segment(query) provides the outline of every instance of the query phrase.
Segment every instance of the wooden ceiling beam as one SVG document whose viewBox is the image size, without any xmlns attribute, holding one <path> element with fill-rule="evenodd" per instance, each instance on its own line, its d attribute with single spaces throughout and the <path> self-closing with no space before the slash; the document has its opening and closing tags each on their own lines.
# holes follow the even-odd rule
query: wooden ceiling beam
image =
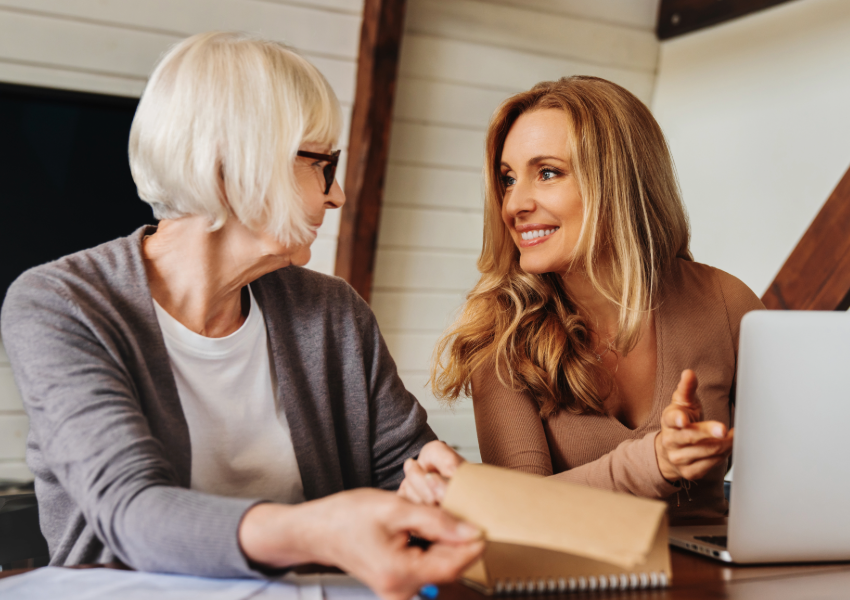
<svg viewBox="0 0 850 600">
<path fill-rule="evenodd" d="M 850 306 L 850 169 L 848 169 L 791 254 L 762 298 L 766 308 L 792 310 L 847 310 Z"/>
<path fill-rule="evenodd" d="M 368 303 L 370 298 L 385 177 L 387 166 L 393 105 L 395 95 L 400 45 L 404 26 L 405 0 L 365 0 L 358 61 L 356 92 L 352 116 L 344 190 L 347 199 L 342 211 L 336 258 L 335 274 L 347 280 Z"/>
<path fill-rule="evenodd" d="M 659 40 L 665 40 L 744 16 L 748 14 L 790 1 L 791 0 L 660 0 L 659 11 L 656 32 Z"/>
</svg>

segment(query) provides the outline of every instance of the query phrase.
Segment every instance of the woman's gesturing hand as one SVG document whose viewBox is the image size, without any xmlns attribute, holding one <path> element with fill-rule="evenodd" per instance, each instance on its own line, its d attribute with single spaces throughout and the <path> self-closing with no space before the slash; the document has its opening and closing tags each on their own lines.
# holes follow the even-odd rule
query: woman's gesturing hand
<svg viewBox="0 0 850 600">
<path fill-rule="evenodd" d="M 390 492 L 368 489 L 360 489 L 340 493 L 300 505 L 258 504 L 246 513 L 240 526 L 239 538 L 244 554 L 256 562 L 277 567 L 310 562 L 337 566 L 366 584 L 383 600 L 410 600 L 424 584 L 450 582 L 483 553 L 482 532 L 470 524 L 460 521 L 438 508 L 416 505 Z M 433 542 L 427 550 L 407 545 L 411 534 Z"/>
<path fill-rule="evenodd" d="M 728 429 L 723 423 L 716 421 L 703 421 L 702 408 L 695 395 L 697 380 L 693 370 L 684 370 L 673 396 L 671 403 L 664 411 L 661 418 L 661 430 L 655 440 L 656 457 L 662 476 L 669 481 L 675 481 L 682 478 L 693 481 L 701 479 L 715 465 L 729 456 L 731 452 L 734 429 Z"/>
<path fill-rule="evenodd" d="M 404 464 L 405 478 L 400 485 L 398 493 L 412 502 L 435 506 L 440 504 L 445 494 L 448 482 L 464 459 L 445 443 L 440 441 L 432 441 L 423 447 L 417 459 L 408 459 Z"/>
</svg>

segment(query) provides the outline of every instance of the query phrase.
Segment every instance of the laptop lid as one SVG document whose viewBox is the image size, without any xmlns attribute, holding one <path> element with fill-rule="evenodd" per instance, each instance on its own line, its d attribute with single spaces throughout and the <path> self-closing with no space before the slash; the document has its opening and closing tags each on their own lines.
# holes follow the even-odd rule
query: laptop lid
<svg viewBox="0 0 850 600">
<path fill-rule="evenodd" d="M 742 319 L 739 350 L 733 455 L 736 473 L 731 491 L 728 548 L 735 562 L 826 561 L 850 559 L 850 315 L 841 312 L 792 311 L 754 311 Z"/>
</svg>

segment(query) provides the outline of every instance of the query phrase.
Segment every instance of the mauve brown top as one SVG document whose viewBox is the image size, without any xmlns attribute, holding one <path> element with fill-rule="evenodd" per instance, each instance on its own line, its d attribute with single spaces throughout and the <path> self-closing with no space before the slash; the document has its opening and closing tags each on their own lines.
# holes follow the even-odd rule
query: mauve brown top
<svg viewBox="0 0 850 600">
<path fill-rule="evenodd" d="M 503 386 L 496 375 L 494 366 L 477 371 L 473 377 L 473 400 L 478 437 L 483 462 L 600 488 L 669 501 L 671 517 L 713 517 L 727 514 L 728 506 L 723 494 L 723 478 L 727 469 L 727 460 L 720 463 L 701 480 L 692 484 L 688 493 L 662 478 L 655 455 L 654 440 L 660 429 L 660 414 L 670 401 L 682 371 L 687 368 L 694 369 L 698 379 L 697 397 L 702 405 L 705 419 L 731 424 L 734 389 L 740 321 L 744 313 L 765 307 L 751 290 L 734 276 L 709 266 L 679 259 L 663 283 L 662 298 L 655 315 L 657 362 L 653 409 L 647 421 L 633 431 L 610 415 L 577 415 L 564 410 L 545 420 L 540 417 L 537 402 L 526 392 L 514 391 Z"/>
</svg>

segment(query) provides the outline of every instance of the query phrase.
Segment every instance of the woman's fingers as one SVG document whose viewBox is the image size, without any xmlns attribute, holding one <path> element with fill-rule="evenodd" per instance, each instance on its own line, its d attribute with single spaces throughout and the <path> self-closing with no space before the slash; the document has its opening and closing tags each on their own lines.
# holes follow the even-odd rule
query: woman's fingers
<svg viewBox="0 0 850 600">
<path fill-rule="evenodd" d="M 405 489 L 404 496 L 413 502 L 428 505 L 437 505 L 437 498 L 426 476 L 426 472 L 420 465 L 417 460 L 411 459 L 407 459 L 403 466 L 405 477 L 402 483 Z M 402 487 L 400 486 L 399 490 L 401 494 Z"/>
<path fill-rule="evenodd" d="M 458 467 L 464 460 L 461 456 L 445 443 L 440 441 L 433 441 L 424 445 L 417 460 L 425 471 L 438 473 L 444 478 L 451 478 L 454 474 Z"/>
<path fill-rule="evenodd" d="M 669 459 L 672 463 L 681 469 L 683 467 L 705 459 L 722 459 L 728 456 L 731 451 L 731 443 L 719 442 L 720 443 L 710 445 L 706 444 L 700 445 L 686 446 L 679 449 L 673 450 L 668 453 Z"/>
<path fill-rule="evenodd" d="M 688 369 L 682 372 L 678 385 L 672 396 L 671 403 L 665 411 L 669 410 L 674 414 L 675 420 L 671 421 L 668 426 L 673 427 L 684 427 L 687 423 L 701 420 L 702 416 L 702 408 L 696 396 L 697 380 L 695 373 L 692 370 Z"/>
<path fill-rule="evenodd" d="M 718 441 L 725 441 L 727 438 L 727 430 L 724 424 L 716 421 L 704 421 L 690 424 L 684 428 L 678 429 L 671 429 L 667 431 L 664 439 L 665 447 L 671 449 L 703 443 L 712 443 Z"/>
<path fill-rule="evenodd" d="M 462 521 L 435 507 L 424 507 L 407 505 L 409 507 L 401 507 L 393 516 L 391 527 L 396 531 L 410 531 L 419 537 L 435 542 L 451 544 L 465 544 L 483 539 L 483 532 L 478 528 L 466 522 Z"/>
</svg>

